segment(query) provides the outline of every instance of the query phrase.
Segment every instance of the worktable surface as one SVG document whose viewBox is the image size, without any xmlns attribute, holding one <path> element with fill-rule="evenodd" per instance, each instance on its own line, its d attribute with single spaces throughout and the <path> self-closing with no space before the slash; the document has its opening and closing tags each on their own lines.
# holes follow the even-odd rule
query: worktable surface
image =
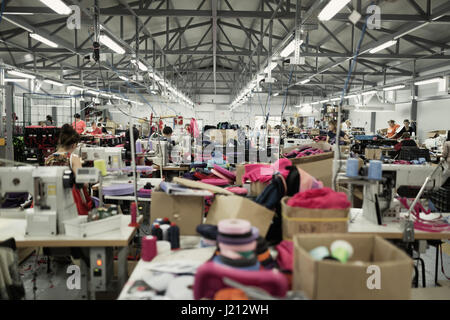
<svg viewBox="0 0 450 320">
<path fill-rule="evenodd" d="M 384 238 L 391 239 L 403 239 L 403 232 L 401 229 L 400 222 L 396 221 L 388 221 L 381 225 L 376 224 L 366 218 L 362 213 L 362 209 L 352 208 L 350 212 L 350 218 L 352 222 L 349 223 L 348 233 L 367 234 L 371 234 L 380 236 Z M 415 239 L 420 240 L 425 240 L 450 239 L 450 232 L 440 232 L 440 233 L 420 231 L 421 230 L 415 230 Z"/>
<path fill-rule="evenodd" d="M 0 218 L 0 242 L 12 237 L 15 238 L 17 247 L 102 247 L 123 247 L 128 246 L 136 231 L 136 227 L 129 227 L 128 225 L 131 220 L 131 215 L 122 215 L 120 231 L 118 230 L 102 233 L 91 237 L 81 238 L 71 237 L 66 235 L 46 236 L 25 236 L 26 223 L 26 219 L 18 219 Z M 142 216 L 137 220 L 142 222 Z"/>
</svg>

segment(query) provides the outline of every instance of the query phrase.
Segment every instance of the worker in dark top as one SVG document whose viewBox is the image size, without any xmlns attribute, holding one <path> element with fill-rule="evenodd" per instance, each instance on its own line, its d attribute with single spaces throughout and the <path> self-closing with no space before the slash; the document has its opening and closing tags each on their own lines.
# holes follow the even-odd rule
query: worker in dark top
<svg viewBox="0 0 450 320">
<path fill-rule="evenodd" d="M 403 147 L 417 147 L 417 145 L 415 141 L 411 139 L 410 135 L 407 131 L 402 134 L 401 141 L 394 146 L 394 149 L 399 152 L 402 148 Z"/>
<path fill-rule="evenodd" d="M 404 126 L 403 127 L 394 137 L 394 139 L 397 139 L 402 138 L 404 132 L 408 133 L 410 136 L 411 137 L 414 132 L 414 130 L 411 126 L 410 120 L 406 119 L 403 122 Z"/>
</svg>

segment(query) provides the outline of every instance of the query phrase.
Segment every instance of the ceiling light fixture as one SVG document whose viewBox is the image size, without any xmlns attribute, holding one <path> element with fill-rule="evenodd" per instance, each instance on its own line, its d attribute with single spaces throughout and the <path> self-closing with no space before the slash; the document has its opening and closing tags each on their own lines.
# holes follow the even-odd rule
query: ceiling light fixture
<svg viewBox="0 0 450 320">
<path fill-rule="evenodd" d="M 8 72 L 7 70 L 7 73 L 12 75 L 24 78 L 30 79 L 34 79 L 37 78 L 33 75 L 32 75 L 25 73 L 13 70 L 9 70 Z"/>
<path fill-rule="evenodd" d="M 53 10 L 57 13 L 61 15 L 68 15 L 72 13 L 72 9 L 63 2 L 64 1 L 58 0 L 40 0 L 41 2 Z"/>
<path fill-rule="evenodd" d="M 125 50 L 118 44 L 109 37 L 107 35 L 103 34 L 104 35 L 100 35 L 99 40 L 100 43 L 106 46 L 118 54 L 124 54 L 125 52 Z"/>
<path fill-rule="evenodd" d="M 318 16 L 318 19 L 322 21 L 328 21 L 336 15 L 346 4 L 350 2 L 350 0 L 330 0 L 326 6 L 321 11 Z"/>
<path fill-rule="evenodd" d="M 43 43 L 51 47 L 56 48 L 58 47 L 58 44 L 38 34 L 34 33 L 30 33 L 30 37 Z"/>
<path fill-rule="evenodd" d="M 404 88 L 406 86 L 404 85 L 396 85 L 398 86 L 394 86 L 383 88 L 383 91 L 390 91 Z"/>
<path fill-rule="evenodd" d="M 380 51 L 385 49 L 396 44 L 397 42 L 397 40 L 390 40 L 374 48 L 369 51 L 372 55 L 373 54 Z"/>
</svg>

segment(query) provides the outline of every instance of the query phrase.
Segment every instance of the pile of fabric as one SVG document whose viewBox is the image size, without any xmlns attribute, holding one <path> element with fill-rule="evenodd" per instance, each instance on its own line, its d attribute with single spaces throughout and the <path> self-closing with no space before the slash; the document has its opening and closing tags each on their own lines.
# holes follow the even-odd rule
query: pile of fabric
<svg viewBox="0 0 450 320">
<path fill-rule="evenodd" d="M 287 201 L 287 205 L 294 207 L 299 207 L 313 209 L 346 209 L 351 207 L 351 204 L 348 199 L 346 194 L 342 192 L 337 192 L 329 188 L 325 187 L 326 188 L 315 189 L 311 189 L 306 191 L 300 192 L 296 194 Z"/>
<path fill-rule="evenodd" d="M 283 155 L 286 158 L 298 158 L 324 153 L 324 151 L 320 149 L 308 146 L 302 146 L 297 149 Z"/>
</svg>

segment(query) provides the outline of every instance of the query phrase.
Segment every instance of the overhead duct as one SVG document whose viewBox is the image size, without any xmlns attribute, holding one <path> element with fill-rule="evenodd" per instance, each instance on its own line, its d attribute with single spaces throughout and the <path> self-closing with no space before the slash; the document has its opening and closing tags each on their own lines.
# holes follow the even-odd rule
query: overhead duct
<svg viewBox="0 0 450 320">
<path fill-rule="evenodd" d="M 395 104 L 391 103 L 388 103 L 380 101 L 377 94 L 375 94 L 371 96 L 371 98 L 365 103 L 357 103 L 353 105 L 349 105 L 343 106 L 343 109 L 346 110 L 358 112 L 394 112 L 395 110 Z"/>
</svg>

